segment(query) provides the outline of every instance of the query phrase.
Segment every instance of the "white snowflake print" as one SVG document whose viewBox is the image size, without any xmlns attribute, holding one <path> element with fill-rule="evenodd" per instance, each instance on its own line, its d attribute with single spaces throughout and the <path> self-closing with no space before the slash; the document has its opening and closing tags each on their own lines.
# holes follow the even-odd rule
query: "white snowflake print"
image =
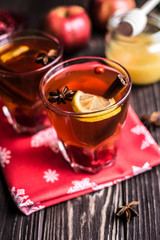
<svg viewBox="0 0 160 240">
<path fill-rule="evenodd" d="M 133 174 L 136 175 L 137 175 L 144 172 L 152 169 L 147 161 L 142 167 L 134 166 L 132 166 Z"/>
<path fill-rule="evenodd" d="M 49 146 L 53 152 L 57 153 L 59 152 L 59 148 L 57 135 L 56 132 L 53 127 L 49 127 L 51 128 L 48 128 L 39 132 L 32 136 L 31 141 L 31 147 L 36 147 L 47 146 L 47 147 Z"/>
<path fill-rule="evenodd" d="M 54 183 L 54 182 L 59 180 L 59 175 L 56 171 L 56 170 L 47 169 L 49 170 L 44 172 L 44 176 L 43 176 L 46 180 L 46 182 L 50 182 Z"/>
<path fill-rule="evenodd" d="M 113 182 L 112 181 L 102 184 L 97 185 L 93 187 L 93 190 L 97 191 L 98 190 L 102 189 L 106 187 L 109 187 L 113 185 Z"/>
<path fill-rule="evenodd" d="M 132 177 L 133 176 L 125 175 L 127 176 L 118 179 L 112 180 L 114 181 L 107 182 L 103 184 L 100 184 L 94 187 L 93 186 L 93 190 L 98 190 L 102 189 L 106 187 L 109 187 L 113 185 L 123 181 Z"/>
<path fill-rule="evenodd" d="M 118 179 L 113 180 L 113 185 L 121 182 L 130 178 L 132 177 L 128 175 L 127 175 L 123 177 Z"/>
<path fill-rule="evenodd" d="M 45 206 L 44 205 L 40 205 L 40 203 L 35 203 L 37 204 L 34 204 L 30 206 L 22 207 L 21 210 L 24 214 L 28 215 L 32 214 L 32 213 L 40 210 L 45 208 Z"/>
<path fill-rule="evenodd" d="M 144 135 L 144 141 L 143 139 L 141 145 L 140 149 L 143 150 L 149 147 L 150 145 L 155 143 L 154 139 L 152 137 L 146 128 L 142 125 L 137 125 L 137 126 L 131 129 L 131 132 L 137 135 L 142 135 L 140 134 Z"/>
<path fill-rule="evenodd" d="M 79 181 L 79 180 L 72 181 L 73 186 L 74 184 L 73 188 L 72 185 L 67 192 L 68 193 L 72 193 L 87 189 L 92 188 L 93 188 L 97 185 L 96 184 L 95 182 L 90 182 L 90 178 L 85 178 Z"/>
<path fill-rule="evenodd" d="M 25 189 L 17 189 L 13 186 L 10 191 L 11 193 L 11 195 L 14 201 L 18 207 L 24 214 L 29 215 L 34 212 L 42 209 L 46 207 L 44 206 L 39 204 L 41 203 L 37 202 L 39 203 L 35 203 L 29 199 L 29 195 L 25 195 Z"/>
<path fill-rule="evenodd" d="M 4 169 L 5 165 L 6 165 L 10 163 L 11 153 L 11 151 L 6 149 L 7 148 L 2 148 L 0 145 L 0 164 Z"/>
<path fill-rule="evenodd" d="M 25 206 L 33 205 L 34 204 L 33 201 L 30 200 L 28 195 L 25 195 L 25 189 L 19 189 L 15 190 L 17 189 L 13 186 L 10 191 L 11 193 L 11 195 L 13 199 L 17 205 L 20 209 Z"/>
</svg>

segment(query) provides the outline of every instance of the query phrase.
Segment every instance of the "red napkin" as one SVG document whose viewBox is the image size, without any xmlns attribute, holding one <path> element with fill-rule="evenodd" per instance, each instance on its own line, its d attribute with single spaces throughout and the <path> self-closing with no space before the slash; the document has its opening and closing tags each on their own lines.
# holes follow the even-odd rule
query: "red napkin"
<svg viewBox="0 0 160 240">
<path fill-rule="evenodd" d="M 28 215 L 36 211 L 49 206 L 55 204 L 110 186 L 138 174 L 151 169 L 154 166 L 160 163 L 160 148 L 156 143 L 146 128 L 144 127 L 131 107 L 130 106 L 125 125 L 119 141 L 118 152 L 115 163 L 112 167 L 103 169 L 102 171 L 94 175 L 85 173 L 75 173 L 65 161 L 59 149 L 58 145 L 57 136 L 53 128 L 51 127 L 32 136 L 21 136 L 15 133 L 11 126 L 8 123 L 1 110 L 0 111 L 0 164 L 9 190 L 17 206 L 24 214 Z"/>
</svg>

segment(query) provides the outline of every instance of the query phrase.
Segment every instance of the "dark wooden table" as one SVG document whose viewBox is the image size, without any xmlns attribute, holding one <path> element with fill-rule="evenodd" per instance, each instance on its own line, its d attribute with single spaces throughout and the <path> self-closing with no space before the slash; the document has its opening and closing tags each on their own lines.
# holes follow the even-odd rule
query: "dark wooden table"
<svg viewBox="0 0 160 240">
<path fill-rule="evenodd" d="M 24 216 L 15 206 L 8 192 L 2 173 L 0 171 L 0 240 L 51 240 L 58 239 L 78 240 L 82 239 L 87 240 L 132 240 L 147 240 L 149 239 L 160 240 L 160 166 L 156 166 L 152 170 L 139 175 L 110 187 L 49 207 L 33 214 L 29 216 Z M 28 15 L 29 26 L 36 29 L 44 13 L 52 7 L 61 4 L 79 4 L 87 9 L 89 1 L 85 0 L 52 1 L 46 0 L 45 1 L 39 0 L 0 0 L 0 8 L 7 8 L 20 11 L 25 11 Z M 142 87 L 133 87 L 131 95 L 131 104 L 138 116 L 144 113 L 149 114 L 155 111 L 160 111 L 160 82 L 155 84 Z M 93 32 L 93 35 L 87 47 L 75 53 L 71 56 L 65 56 L 66 59 L 73 56 L 93 55 L 104 57 L 104 34 Z M 118 219 L 115 215 L 116 209 L 125 202 L 127 203 L 134 200 L 139 200 L 139 217 L 132 218 L 130 223 Z M 152 131 L 151 133 L 156 142 L 160 144 L 160 128 Z M 144 1 L 139 1 L 137 3 L 139 7 Z"/>
</svg>

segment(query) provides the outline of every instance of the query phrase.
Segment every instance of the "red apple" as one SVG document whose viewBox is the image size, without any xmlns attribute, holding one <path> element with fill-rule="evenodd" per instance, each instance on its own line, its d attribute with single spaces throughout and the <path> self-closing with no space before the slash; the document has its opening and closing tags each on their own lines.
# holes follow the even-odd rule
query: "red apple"
<svg viewBox="0 0 160 240">
<path fill-rule="evenodd" d="M 99 28 L 104 30 L 106 29 L 106 25 L 109 19 L 117 10 L 122 9 L 125 11 L 127 11 L 135 7 L 136 5 L 134 0 L 92 0 L 91 3 L 90 9 L 91 13 L 91 17 L 95 26 Z"/>
<path fill-rule="evenodd" d="M 89 17 L 87 13 L 84 9 L 85 8 L 75 5 L 73 6 L 60 6 L 50 10 L 46 15 L 43 22 L 43 29 L 51 34 L 52 34 L 58 37 L 63 43 L 65 52 L 69 52 L 83 46 L 87 44 L 90 38 L 91 34 L 91 22 Z"/>
</svg>

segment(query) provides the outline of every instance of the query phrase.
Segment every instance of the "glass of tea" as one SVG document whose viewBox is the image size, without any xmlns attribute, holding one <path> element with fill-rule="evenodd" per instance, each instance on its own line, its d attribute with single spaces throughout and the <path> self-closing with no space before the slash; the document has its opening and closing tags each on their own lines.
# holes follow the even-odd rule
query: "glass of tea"
<svg viewBox="0 0 160 240">
<path fill-rule="evenodd" d="M 25 132 L 30 133 L 34 133 L 43 128 L 47 126 L 47 119 L 46 112 L 40 99 L 39 94 L 39 83 L 43 75 L 53 66 L 58 63 L 62 61 L 63 47 L 60 41 L 56 37 L 52 36 L 40 31 L 32 30 L 22 31 L 5 34 L 0 37 L 0 96 L 4 104 L 3 109 L 4 114 L 7 116 L 9 123 L 13 126 L 16 131 L 21 133 Z"/>
<path fill-rule="evenodd" d="M 51 123 L 56 130 L 59 138 L 59 147 L 63 154 L 63 155 L 70 165 L 75 171 L 85 171 L 91 173 L 96 173 L 107 166 L 111 166 L 114 162 L 117 150 L 117 142 L 121 132 L 121 130 L 126 118 L 129 102 L 129 97 L 131 89 L 131 79 L 126 69 L 117 63 L 104 58 L 94 57 L 79 57 L 79 58 L 67 60 L 55 66 L 44 75 L 40 83 L 40 95 L 45 106 Z"/>
</svg>

